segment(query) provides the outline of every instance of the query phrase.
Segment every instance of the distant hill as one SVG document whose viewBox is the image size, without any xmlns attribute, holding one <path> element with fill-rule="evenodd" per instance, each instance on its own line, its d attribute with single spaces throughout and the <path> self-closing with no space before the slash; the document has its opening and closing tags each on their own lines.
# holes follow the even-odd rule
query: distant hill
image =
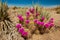
<svg viewBox="0 0 60 40">
<path fill-rule="evenodd" d="M 56 14 L 60 14 L 60 6 L 58 6 L 55 8 L 53 9 L 58 13 Z"/>
<path fill-rule="evenodd" d="M 55 6 L 57 7 L 47 8 L 46 7 L 47 12 L 49 10 L 50 11 L 54 11 L 52 10 L 56 11 L 57 14 L 60 14 L 60 6 Z"/>
</svg>

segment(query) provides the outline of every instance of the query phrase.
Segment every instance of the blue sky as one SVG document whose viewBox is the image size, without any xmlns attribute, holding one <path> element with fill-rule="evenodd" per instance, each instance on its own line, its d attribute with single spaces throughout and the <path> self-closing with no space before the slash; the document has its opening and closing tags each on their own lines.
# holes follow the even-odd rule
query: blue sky
<svg viewBox="0 0 60 40">
<path fill-rule="evenodd" d="M 39 3 L 37 4 L 44 6 L 49 6 L 60 5 L 60 0 L 6 0 L 7 4 L 11 6 L 11 5 L 20 6 L 31 6 L 33 2 L 33 4 Z M 4 2 L 4 0 L 1 1 Z"/>
</svg>

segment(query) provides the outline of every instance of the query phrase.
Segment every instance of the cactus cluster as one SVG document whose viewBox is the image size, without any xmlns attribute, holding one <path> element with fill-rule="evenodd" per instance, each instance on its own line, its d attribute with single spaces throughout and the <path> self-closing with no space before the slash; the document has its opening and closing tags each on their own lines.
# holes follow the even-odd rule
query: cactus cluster
<svg viewBox="0 0 60 40">
<path fill-rule="evenodd" d="M 24 17 L 22 15 L 18 15 L 18 18 L 20 22 L 19 22 L 20 24 L 17 24 L 16 27 L 19 30 L 19 33 L 21 33 L 22 36 L 25 38 L 28 38 L 29 32 L 27 32 L 25 31 L 25 27 L 26 29 L 29 29 L 31 35 L 34 34 L 36 30 L 38 30 L 40 34 L 44 34 L 46 32 L 47 29 L 50 30 L 54 26 L 54 18 L 52 18 L 49 20 L 49 18 L 50 17 L 48 13 L 43 13 L 43 12 L 41 12 L 40 13 L 38 12 L 38 8 L 36 7 L 36 8 L 32 7 L 32 8 L 28 9 L 28 11 L 26 12 L 26 18 L 24 19 Z M 32 17 L 32 19 L 30 19 Z M 49 21 L 48 20 L 49 20 Z M 47 21 L 48 21 L 48 22 Z M 24 35 L 23 35 L 24 34 Z"/>
</svg>

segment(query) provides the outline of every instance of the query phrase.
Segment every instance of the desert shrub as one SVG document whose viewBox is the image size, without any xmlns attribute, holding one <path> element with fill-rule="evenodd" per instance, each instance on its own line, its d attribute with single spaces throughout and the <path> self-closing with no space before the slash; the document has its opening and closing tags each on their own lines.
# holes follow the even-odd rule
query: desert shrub
<svg viewBox="0 0 60 40">
<path fill-rule="evenodd" d="M 12 26 L 12 22 L 9 18 L 9 16 L 7 12 L 8 8 L 9 9 L 6 3 L 0 2 L 0 24 L 3 25 L 2 30 L 5 31 L 8 29 L 10 29 L 9 26 L 11 27 Z M 1 24 L 1 22 L 2 22 L 2 23 Z"/>
</svg>

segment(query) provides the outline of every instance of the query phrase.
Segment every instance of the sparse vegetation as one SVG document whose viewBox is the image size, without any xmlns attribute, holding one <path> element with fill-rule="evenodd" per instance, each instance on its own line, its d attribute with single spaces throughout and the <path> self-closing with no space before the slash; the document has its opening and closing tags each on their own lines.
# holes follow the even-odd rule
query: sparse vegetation
<svg viewBox="0 0 60 40">
<path fill-rule="evenodd" d="M 7 12 L 8 8 L 9 9 L 6 3 L 4 3 L 0 2 L 0 24 L 2 25 L 0 29 L 4 31 L 8 30 L 9 28 L 10 30 L 9 25 L 11 28 L 12 24 L 12 21 L 11 21 Z"/>
<path fill-rule="evenodd" d="M 51 16 L 49 12 L 46 12 L 49 11 L 49 10 L 46 11 L 46 10 L 44 10 L 44 8 L 37 5 L 37 6 L 34 6 L 32 8 L 22 8 L 20 7 L 19 9 L 18 7 L 15 6 L 15 7 L 14 7 L 10 9 L 6 3 L 2 3 L 2 2 L 0 2 L 0 39 L 2 39 L 2 40 L 26 40 L 26 39 L 29 40 L 29 39 L 34 40 L 37 39 L 37 40 L 39 39 L 39 40 L 42 39 L 42 40 L 48 40 L 52 38 L 52 40 L 56 40 L 54 39 L 54 34 L 56 36 L 59 35 L 59 33 L 58 34 L 55 34 L 60 31 L 55 31 L 55 30 L 59 29 L 60 26 L 57 27 L 56 25 L 58 24 L 54 25 L 55 22 L 54 22 L 56 19 L 50 17 L 53 17 L 52 15 Z M 60 9 L 59 8 L 56 8 L 56 10 L 53 10 L 53 11 L 57 11 L 58 14 L 60 13 Z M 53 14 L 52 11 L 50 10 L 51 14 Z M 34 35 L 38 35 L 38 37 L 35 36 Z M 20 38 L 24 38 L 24 39 L 20 39 Z M 12 23 L 15 22 L 16 24 Z M 9 11 L 9 13 L 6 12 Z M 41 37 L 41 38 L 38 38 L 38 37 Z M 55 17 L 56 15 L 53 16 Z M 9 14 L 11 14 L 11 16 Z M 12 22 L 11 20 L 13 20 Z M 18 20 L 18 22 L 16 22 Z M 17 27 L 15 28 L 15 26 Z M 51 34 L 53 35 L 51 36 Z M 44 39 L 45 37 L 46 39 Z M 48 35 L 47 32 L 48 32 Z M 35 38 L 32 38 L 35 37 Z M 11 20 L 10 19 L 11 18 Z M 55 29 L 54 28 L 55 27 Z M 18 28 L 16 29 L 16 28 Z M 19 31 L 17 32 L 17 31 Z M 51 32 L 49 33 L 49 32 Z M 43 35 L 43 34 L 45 34 Z M 57 38 L 55 37 L 55 38 Z M 58 19 L 58 18 L 57 18 Z M 16 19 L 16 20 L 15 20 Z M 19 20 L 18 19 L 19 19 Z M 55 26 L 56 26 L 56 27 Z M 55 32 L 54 32 L 55 31 Z M 2 36 L 2 37 L 1 37 Z M 53 37 L 52 36 L 53 36 Z M 3 39 L 2 39 L 3 38 Z"/>
<path fill-rule="evenodd" d="M 39 32 L 39 34 L 44 34 L 48 28 L 49 31 L 54 25 L 54 18 L 51 18 L 49 21 L 50 16 L 48 12 L 47 14 L 46 11 L 44 13 L 43 11 L 39 13 L 38 10 L 37 6 L 36 9 L 33 7 L 29 9 L 26 13 L 26 18 L 25 18 L 20 14 L 19 16 L 18 14 L 18 18 L 20 22 L 19 23 L 21 24 L 17 24 L 16 28 L 20 31 L 19 32 L 25 39 L 31 37 L 35 32 L 37 29 Z M 27 29 L 31 32 L 24 31 L 26 30 L 24 29 Z M 33 19 L 30 19 L 32 15 Z M 28 34 L 30 33 L 31 35 Z M 48 22 L 47 23 L 47 21 L 48 21 Z M 31 22 L 33 23 L 30 23 Z M 32 25 L 34 26 L 31 26 Z"/>
</svg>

